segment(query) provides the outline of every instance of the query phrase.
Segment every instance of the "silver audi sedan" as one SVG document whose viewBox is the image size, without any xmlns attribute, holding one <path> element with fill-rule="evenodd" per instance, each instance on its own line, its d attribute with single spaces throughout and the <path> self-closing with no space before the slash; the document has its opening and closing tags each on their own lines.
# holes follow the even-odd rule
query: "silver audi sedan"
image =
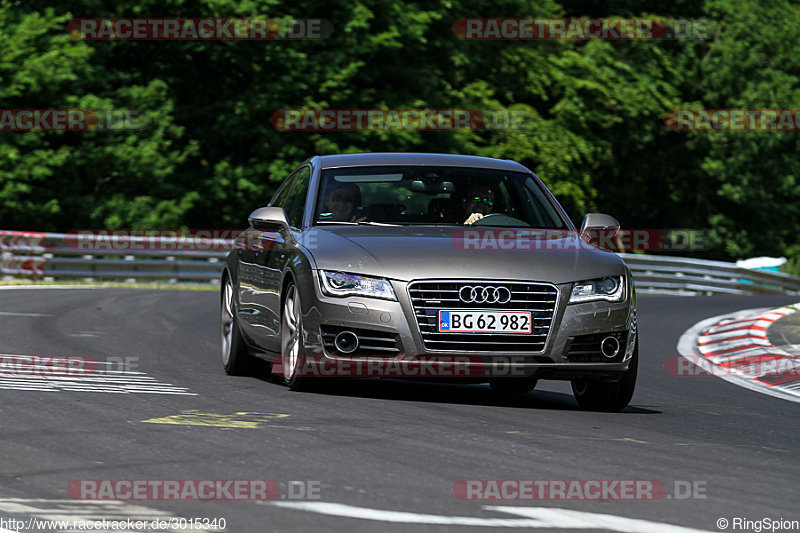
<svg viewBox="0 0 800 533">
<path fill-rule="evenodd" d="M 293 390 L 309 389 L 325 378 L 386 377 L 486 382 L 501 393 L 531 392 L 539 379 L 570 380 L 578 404 L 585 409 L 620 410 L 629 404 L 636 384 L 638 357 L 635 291 L 630 272 L 618 255 L 588 243 L 590 233 L 601 231 L 613 237 L 620 225 L 609 215 L 590 213 L 578 231 L 552 194 L 531 170 L 513 161 L 460 155 L 408 153 L 369 153 L 311 157 L 290 174 L 266 207 L 256 208 L 227 258 L 221 281 L 221 327 L 223 367 L 228 374 L 250 373 L 258 357 Z"/>
</svg>

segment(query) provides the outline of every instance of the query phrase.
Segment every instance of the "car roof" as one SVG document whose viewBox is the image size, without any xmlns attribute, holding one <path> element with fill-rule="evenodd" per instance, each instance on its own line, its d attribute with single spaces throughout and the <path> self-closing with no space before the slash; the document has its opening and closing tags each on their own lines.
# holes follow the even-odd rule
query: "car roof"
<svg viewBox="0 0 800 533">
<path fill-rule="evenodd" d="M 321 169 L 342 167 L 384 165 L 394 165 L 447 166 L 481 168 L 522 172 L 532 172 L 528 169 L 515 161 L 476 156 L 432 153 L 358 153 L 354 154 L 348 154 L 317 156 L 312 159 Z"/>
</svg>

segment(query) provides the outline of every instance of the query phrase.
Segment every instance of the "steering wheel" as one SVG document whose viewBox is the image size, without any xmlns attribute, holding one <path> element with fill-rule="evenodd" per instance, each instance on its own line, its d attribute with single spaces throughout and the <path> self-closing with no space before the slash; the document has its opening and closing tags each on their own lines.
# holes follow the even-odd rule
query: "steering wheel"
<svg viewBox="0 0 800 533">
<path fill-rule="evenodd" d="M 480 226 L 484 225 L 489 226 L 495 225 L 500 226 L 523 227 L 529 227 L 531 225 L 521 220 L 502 213 L 491 213 L 484 216 L 480 219 L 474 222 L 471 226 Z"/>
</svg>

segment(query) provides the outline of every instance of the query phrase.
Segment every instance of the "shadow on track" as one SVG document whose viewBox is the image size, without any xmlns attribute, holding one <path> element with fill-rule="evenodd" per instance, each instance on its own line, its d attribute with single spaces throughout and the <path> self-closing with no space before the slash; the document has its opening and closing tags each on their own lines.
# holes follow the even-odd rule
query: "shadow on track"
<svg viewBox="0 0 800 533">
<path fill-rule="evenodd" d="M 581 411 L 572 395 L 558 392 L 534 390 L 530 393 L 501 393 L 493 391 L 488 384 L 463 384 L 449 382 L 406 379 L 378 378 L 354 378 L 332 379 L 320 378 L 308 394 L 313 394 L 374 399 L 489 406 L 523 409 Z M 629 414 L 661 414 L 662 411 L 630 405 L 620 413 Z M 282 387 L 280 377 L 268 376 L 265 364 L 262 371 L 257 374 L 260 378 L 271 386 Z"/>
</svg>

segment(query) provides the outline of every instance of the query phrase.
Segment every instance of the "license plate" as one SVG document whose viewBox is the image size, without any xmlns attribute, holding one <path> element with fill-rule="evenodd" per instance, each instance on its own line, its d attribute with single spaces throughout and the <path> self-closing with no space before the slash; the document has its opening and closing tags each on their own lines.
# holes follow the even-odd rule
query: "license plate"
<svg viewBox="0 0 800 533">
<path fill-rule="evenodd" d="M 479 333 L 531 333 L 531 311 L 524 311 L 450 310 L 439 310 L 438 332 Z"/>
</svg>

